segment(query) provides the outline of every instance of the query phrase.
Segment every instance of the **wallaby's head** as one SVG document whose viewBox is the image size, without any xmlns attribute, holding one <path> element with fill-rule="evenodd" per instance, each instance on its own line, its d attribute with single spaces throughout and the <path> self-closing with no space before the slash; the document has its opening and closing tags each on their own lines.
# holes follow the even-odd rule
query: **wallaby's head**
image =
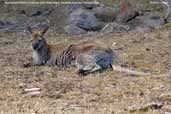
<svg viewBox="0 0 171 114">
<path fill-rule="evenodd" d="M 44 36 L 44 35 L 48 29 L 50 27 L 46 24 L 40 24 L 30 27 L 29 25 L 28 30 L 31 34 L 32 38 L 31 37 L 32 46 L 34 50 L 39 50 L 46 45 L 46 41 L 43 36 Z"/>
</svg>

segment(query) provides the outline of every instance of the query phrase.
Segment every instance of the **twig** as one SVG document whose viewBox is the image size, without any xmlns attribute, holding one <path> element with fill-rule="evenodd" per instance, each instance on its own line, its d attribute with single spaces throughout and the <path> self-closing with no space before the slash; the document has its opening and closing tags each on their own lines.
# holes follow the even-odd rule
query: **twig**
<svg viewBox="0 0 171 114">
<path fill-rule="evenodd" d="M 128 108 L 128 111 L 132 112 L 141 111 L 145 111 L 149 109 L 158 109 L 163 108 L 161 107 L 165 104 L 158 102 L 160 103 L 156 102 L 153 102 L 140 106 L 135 105 Z"/>
<path fill-rule="evenodd" d="M 39 91 L 41 89 L 39 88 L 31 88 L 23 90 L 26 92 Z"/>
<path fill-rule="evenodd" d="M 38 88 L 29 88 L 28 90 L 28 88 L 23 91 L 28 95 L 35 96 L 40 95 L 40 90 L 42 89 Z"/>
<path fill-rule="evenodd" d="M 35 91 L 27 93 L 28 95 L 35 96 L 40 95 L 40 91 Z"/>
</svg>

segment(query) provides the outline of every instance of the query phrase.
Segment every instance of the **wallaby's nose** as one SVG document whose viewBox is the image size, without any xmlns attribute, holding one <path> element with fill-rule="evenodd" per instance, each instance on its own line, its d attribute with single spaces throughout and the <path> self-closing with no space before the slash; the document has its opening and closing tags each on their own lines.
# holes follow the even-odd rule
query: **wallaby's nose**
<svg viewBox="0 0 171 114">
<path fill-rule="evenodd" d="M 34 50 L 37 50 L 38 48 L 38 43 L 33 43 L 32 46 Z"/>
<path fill-rule="evenodd" d="M 42 43 L 40 39 L 38 39 L 32 43 L 32 46 L 34 50 L 38 50 L 42 47 Z"/>
</svg>

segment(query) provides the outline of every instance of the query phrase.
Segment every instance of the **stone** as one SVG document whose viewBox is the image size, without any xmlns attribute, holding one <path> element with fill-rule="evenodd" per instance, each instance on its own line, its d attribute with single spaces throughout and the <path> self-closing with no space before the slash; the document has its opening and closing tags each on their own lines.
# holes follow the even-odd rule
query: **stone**
<svg viewBox="0 0 171 114">
<path fill-rule="evenodd" d="M 117 13 L 117 8 L 114 7 L 101 6 L 97 7 L 91 10 L 95 13 L 94 14 L 96 17 L 97 18 L 102 21 L 107 22 L 113 22 L 115 20 Z"/>
<path fill-rule="evenodd" d="M 80 8 L 81 9 L 78 9 L 72 12 L 68 20 L 68 25 L 70 25 L 68 26 L 73 25 L 70 27 L 74 27 L 73 24 L 74 25 L 86 31 L 98 31 L 104 27 L 104 23 L 100 21 L 96 18 L 91 10 L 84 9 Z"/>
<path fill-rule="evenodd" d="M 164 18 L 163 18 L 156 14 L 152 12 L 145 12 L 147 13 L 142 14 L 144 15 L 138 16 L 127 24 L 131 27 L 129 28 L 136 30 L 134 29 L 142 30 L 146 30 L 150 29 L 157 28 L 165 24 Z"/>
<path fill-rule="evenodd" d="M 86 32 L 86 31 L 80 28 L 73 24 L 69 25 L 68 24 L 65 28 L 65 32 L 69 34 L 77 35 L 81 34 L 85 34 Z"/>
<path fill-rule="evenodd" d="M 123 23 L 124 24 L 135 18 L 138 14 L 138 12 L 136 6 L 136 1 L 132 0 L 122 0 L 120 5 L 119 8 L 118 13 L 117 11 L 117 16 L 115 21 L 119 23 Z"/>
</svg>

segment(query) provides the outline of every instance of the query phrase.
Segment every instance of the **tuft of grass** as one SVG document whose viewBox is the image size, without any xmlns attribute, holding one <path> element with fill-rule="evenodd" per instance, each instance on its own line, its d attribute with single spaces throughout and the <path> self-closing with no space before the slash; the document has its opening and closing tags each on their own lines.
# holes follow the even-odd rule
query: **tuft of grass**
<svg viewBox="0 0 171 114">
<path fill-rule="evenodd" d="M 155 30 L 154 38 L 155 37 L 157 39 L 162 39 L 162 36 L 160 30 Z"/>
</svg>

